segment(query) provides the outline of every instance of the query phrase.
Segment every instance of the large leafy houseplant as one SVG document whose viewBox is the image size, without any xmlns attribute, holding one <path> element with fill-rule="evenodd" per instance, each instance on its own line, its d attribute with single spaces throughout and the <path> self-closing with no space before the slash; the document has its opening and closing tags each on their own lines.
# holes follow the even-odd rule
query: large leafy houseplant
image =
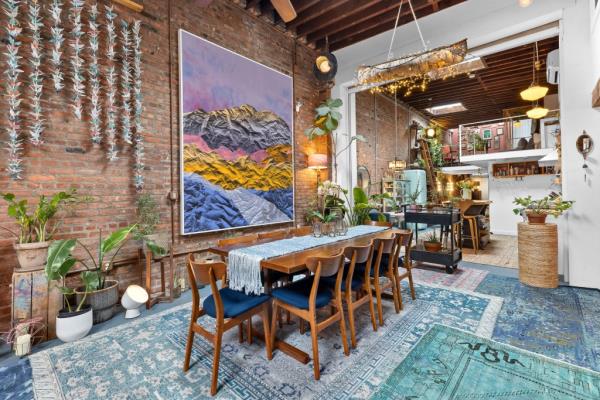
<svg viewBox="0 0 600 400">
<path fill-rule="evenodd" d="M 360 225 L 369 220 L 370 218 L 370 212 L 373 210 L 377 210 L 378 218 L 379 221 L 385 221 L 386 219 L 384 214 L 379 211 L 382 200 L 392 200 L 391 194 L 385 193 L 368 196 L 363 189 L 359 187 L 355 187 L 353 190 L 353 204 L 347 215 L 349 224 L 353 226 Z M 346 196 L 346 200 L 349 204 L 349 200 Z"/>
<path fill-rule="evenodd" d="M 516 197 L 512 202 L 519 207 L 513 208 L 513 213 L 516 215 L 526 215 L 530 223 L 545 223 L 547 215 L 558 217 L 571 208 L 574 202 L 572 201 L 564 201 L 560 195 L 554 193 L 539 199 L 533 199 L 531 195 L 524 197 Z"/>
</svg>

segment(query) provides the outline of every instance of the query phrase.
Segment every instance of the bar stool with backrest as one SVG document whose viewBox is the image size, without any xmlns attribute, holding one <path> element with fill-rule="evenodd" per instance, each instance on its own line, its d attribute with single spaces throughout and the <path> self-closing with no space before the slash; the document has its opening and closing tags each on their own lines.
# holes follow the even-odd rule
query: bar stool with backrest
<svg viewBox="0 0 600 400">
<path fill-rule="evenodd" d="M 367 246 L 359 246 L 345 247 L 344 252 L 345 258 L 351 260 L 345 265 L 344 278 L 342 288 L 344 299 L 348 310 L 349 324 L 351 335 L 351 346 L 356 349 L 356 337 L 354 311 L 360 306 L 368 303 L 374 332 L 378 330 L 377 326 L 373 299 L 370 284 L 370 279 L 372 270 L 373 250 L 373 240 Z M 333 278 L 325 278 L 328 284 L 336 283 Z M 353 300 L 353 293 L 355 297 Z"/>
<path fill-rule="evenodd" d="M 306 264 L 307 268 L 313 275 L 280 288 L 274 289 L 272 293 L 273 299 L 273 315 L 277 315 L 279 307 L 309 322 L 311 330 L 313 353 L 314 380 L 320 380 L 320 371 L 318 345 L 318 333 L 333 324 L 339 321 L 344 354 L 349 356 L 349 350 L 347 342 L 345 322 L 342 303 L 341 286 L 343 278 L 344 253 L 326 257 L 312 257 L 307 259 Z M 332 305 L 332 314 L 321 322 L 317 322 L 317 310 Z M 333 290 L 325 284 L 321 284 L 321 278 L 335 276 L 336 280 Z M 277 328 L 275 318 L 273 318 L 271 329 L 271 346 L 274 342 Z"/>
<path fill-rule="evenodd" d="M 409 231 L 408 233 L 399 233 L 395 234 L 399 237 L 399 246 L 404 248 L 404 255 L 399 257 L 398 264 L 394 271 L 400 309 L 403 308 L 401 292 L 401 280 L 408 279 L 411 297 L 414 301 L 416 298 L 412 273 L 412 263 L 410 253 L 411 253 L 412 245 L 413 232 Z M 404 271 L 400 274 L 400 269 L 401 267 Z"/>
<path fill-rule="evenodd" d="M 215 395 L 217 391 L 218 375 L 221 345 L 223 333 L 248 319 L 253 315 L 261 313 L 262 317 L 265 336 L 267 358 L 272 360 L 272 351 L 270 337 L 268 309 L 271 296 L 265 295 L 253 296 L 227 288 L 227 265 L 222 262 L 199 263 L 194 260 L 193 255 L 189 255 L 187 267 L 192 295 L 192 311 L 183 367 L 184 372 L 189 369 L 194 336 L 197 332 L 214 345 L 214 352 L 211 388 L 211 395 Z M 214 334 L 205 329 L 198 323 L 198 318 L 206 314 L 215 319 L 215 330 Z M 205 299 L 200 308 L 200 298 L 197 284 L 210 284 L 212 294 Z M 221 290 L 217 285 L 218 280 L 222 282 Z"/>
<path fill-rule="evenodd" d="M 393 300 L 396 313 L 400 312 L 399 296 L 397 291 L 396 278 L 395 279 L 398 262 L 399 252 L 399 236 L 395 234 L 388 238 L 377 238 L 373 240 L 375 261 L 372 268 L 371 275 L 371 288 L 375 293 L 377 301 L 377 308 L 380 326 L 383 324 L 382 292 L 388 289 L 392 289 Z M 386 277 L 387 281 L 382 283 L 379 277 Z"/>
</svg>

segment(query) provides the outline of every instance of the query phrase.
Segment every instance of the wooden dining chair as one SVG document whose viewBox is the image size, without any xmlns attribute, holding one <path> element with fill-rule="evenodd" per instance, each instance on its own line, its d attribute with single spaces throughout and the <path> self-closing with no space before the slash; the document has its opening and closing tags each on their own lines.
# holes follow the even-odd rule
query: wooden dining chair
<svg viewBox="0 0 600 400">
<path fill-rule="evenodd" d="M 346 334 L 346 329 L 342 303 L 341 287 L 343 276 L 344 253 L 335 255 L 327 257 L 312 257 L 307 259 L 306 264 L 307 268 L 313 275 L 280 288 L 274 289 L 272 293 L 273 299 L 273 315 L 277 315 L 279 308 L 286 310 L 309 323 L 311 331 L 313 354 L 314 380 L 320 380 L 320 370 L 318 344 L 318 333 L 324 329 L 339 321 L 344 353 L 348 357 L 349 351 Z M 317 322 L 317 310 L 331 305 L 334 312 L 321 322 Z M 325 284 L 321 284 L 321 277 L 337 277 L 333 290 Z M 273 317 L 271 329 L 271 346 L 275 341 L 277 325 Z"/>
<path fill-rule="evenodd" d="M 397 290 L 400 309 L 403 309 L 401 290 L 401 281 L 404 279 L 408 279 L 411 297 L 414 301 L 416 298 L 412 273 L 412 266 L 411 255 L 413 232 L 410 231 L 406 233 L 397 233 L 399 240 L 399 255 L 401 248 L 404 248 L 404 255 L 399 258 L 397 267 L 394 268 L 395 282 Z M 402 268 L 403 272 L 400 272 L 400 268 Z"/>
<path fill-rule="evenodd" d="M 220 239 L 217 242 L 217 246 L 221 247 L 222 246 L 226 246 L 242 244 L 250 244 L 256 242 L 258 239 L 258 235 L 255 233 L 250 234 Z"/>
<path fill-rule="evenodd" d="M 371 275 L 371 290 L 375 292 L 377 303 L 377 308 L 379 320 L 379 324 L 383 326 L 383 318 L 382 295 L 383 291 L 391 288 L 396 313 L 400 313 L 400 305 L 395 276 L 398 264 L 399 250 L 399 236 L 395 234 L 388 238 L 377 238 L 373 240 L 375 261 L 373 264 Z M 387 282 L 381 283 L 380 276 L 387 278 Z"/>
<path fill-rule="evenodd" d="M 295 236 L 306 236 L 311 234 L 312 232 L 312 227 L 310 226 L 301 226 L 303 227 L 298 227 L 291 230 L 292 235 Z"/>
<path fill-rule="evenodd" d="M 270 296 L 266 295 L 252 296 L 239 291 L 233 290 L 227 287 L 227 266 L 224 262 L 198 263 L 190 255 L 187 265 L 190 286 L 192 293 L 192 311 L 188 336 L 185 352 L 183 371 L 185 372 L 189 370 L 194 336 L 197 332 L 213 344 L 214 348 L 211 388 L 211 395 L 215 395 L 217 391 L 219 365 L 222 337 L 224 332 L 239 325 L 253 315 L 261 313 L 263 321 L 267 358 L 272 360 L 272 352 L 270 336 L 268 309 Z M 211 333 L 198 323 L 198 319 L 203 315 L 207 315 L 215 319 L 215 334 Z M 210 284 L 212 294 L 206 298 L 200 307 L 200 298 L 198 288 L 199 284 Z M 218 280 L 222 282 L 221 290 L 217 285 Z"/>
<path fill-rule="evenodd" d="M 362 224 L 365 225 L 375 226 L 386 227 L 390 228 L 394 226 L 393 225 L 391 222 L 387 221 L 377 221 L 369 220 L 364 222 L 366 223 Z"/>
<path fill-rule="evenodd" d="M 342 288 L 345 301 L 347 306 L 352 348 L 356 348 L 356 337 L 354 312 L 360 305 L 369 304 L 369 308 L 373 330 L 377 331 L 377 326 L 373 299 L 370 284 L 370 279 L 372 271 L 373 250 L 374 248 L 373 240 L 366 246 L 359 246 L 345 247 L 344 252 L 345 257 L 351 261 L 346 265 L 345 278 Z M 353 293 L 356 297 L 353 301 Z"/>
<path fill-rule="evenodd" d="M 269 239 L 275 240 L 288 238 L 287 237 L 289 236 L 289 232 L 286 228 L 285 230 L 278 230 L 258 233 L 258 240 Z"/>
</svg>

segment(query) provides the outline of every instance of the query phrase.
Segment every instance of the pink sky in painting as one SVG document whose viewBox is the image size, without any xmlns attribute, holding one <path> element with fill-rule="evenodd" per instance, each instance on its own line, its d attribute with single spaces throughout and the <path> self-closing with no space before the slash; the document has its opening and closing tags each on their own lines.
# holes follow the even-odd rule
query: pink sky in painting
<svg viewBox="0 0 600 400">
<path fill-rule="evenodd" d="M 201 136 L 195 135 L 184 135 L 184 144 L 193 144 L 200 150 L 206 153 L 216 153 L 223 159 L 230 161 L 234 161 L 243 156 L 249 155 L 250 159 L 258 163 L 262 162 L 268 155 L 267 150 L 258 150 L 248 155 L 245 151 L 239 149 L 234 151 L 222 146 L 216 149 L 211 149 Z"/>
<path fill-rule="evenodd" d="M 189 112 L 201 108 L 207 111 L 223 109 L 248 104 L 260 111 L 269 110 L 281 117 L 291 128 L 292 124 L 292 79 L 287 76 L 252 61 L 186 32 L 181 31 L 182 77 L 182 102 L 183 112 Z"/>
</svg>

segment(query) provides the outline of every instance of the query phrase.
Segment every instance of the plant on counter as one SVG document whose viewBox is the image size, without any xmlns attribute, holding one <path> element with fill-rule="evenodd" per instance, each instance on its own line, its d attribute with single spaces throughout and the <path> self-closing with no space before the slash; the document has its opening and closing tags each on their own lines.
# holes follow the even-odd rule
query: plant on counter
<svg viewBox="0 0 600 400">
<path fill-rule="evenodd" d="M 12 234 L 16 239 L 15 248 L 21 269 L 28 270 L 42 267 L 46 259 L 48 246 L 48 242 L 61 223 L 60 218 L 53 223 L 58 212 L 65 208 L 67 204 L 87 199 L 77 196 L 75 188 L 70 190 L 57 193 L 50 197 L 43 195 L 39 197 L 38 204 L 33 212 L 29 211 L 27 199 L 18 200 L 13 193 L 1 193 L 0 195 L 8 204 L 7 212 L 8 216 L 14 219 L 18 226 L 17 232 L 5 227 L 1 227 Z"/>
<path fill-rule="evenodd" d="M 415 188 L 416 189 L 412 192 L 409 192 L 408 194 L 409 204 L 414 205 L 416 205 L 419 197 L 422 191 L 420 188 L 420 185 L 418 181 Z"/>
<path fill-rule="evenodd" d="M 349 225 L 354 226 L 359 225 L 370 219 L 370 213 L 373 209 L 377 211 L 378 219 L 380 221 L 386 221 L 386 216 L 378 210 L 382 205 L 382 200 L 393 200 L 392 196 L 388 193 L 376 194 L 368 196 L 363 189 L 359 187 L 355 187 L 353 190 L 353 199 L 354 203 L 348 213 L 348 219 Z M 349 200 L 346 195 L 346 200 L 349 204 Z"/>
<path fill-rule="evenodd" d="M 551 194 L 540 199 L 532 199 L 532 196 L 520 197 L 516 197 L 512 202 L 519 207 L 513 209 L 514 214 L 523 216 L 524 214 L 527 216 L 529 223 L 545 223 L 547 215 L 558 217 L 571 208 L 574 202 L 572 201 L 564 201 L 560 195 L 556 193 L 551 193 Z"/>
<path fill-rule="evenodd" d="M 424 242 L 424 246 L 426 251 L 434 252 L 438 252 L 442 249 L 442 244 L 440 238 L 437 234 L 435 230 L 432 231 L 425 235 Z"/>
<path fill-rule="evenodd" d="M 476 184 L 475 182 L 469 179 L 468 179 L 458 182 L 456 186 L 461 190 L 462 199 L 469 200 L 472 198 L 472 190 L 475 188 Z"/>
</svg>

